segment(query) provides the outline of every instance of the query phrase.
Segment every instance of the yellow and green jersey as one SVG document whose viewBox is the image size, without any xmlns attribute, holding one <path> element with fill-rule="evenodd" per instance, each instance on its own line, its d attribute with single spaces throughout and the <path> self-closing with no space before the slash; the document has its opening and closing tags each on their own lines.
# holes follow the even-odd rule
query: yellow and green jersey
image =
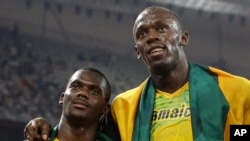
<svg viewBox="0 0 250 141">
<path fill-rule="evenodd" d="M 190 109 L 189 96 L 188 83 L 187 83 L 175 92 L 170 94 L 159 90 L 156 90 L 156 94 L 155 99 L 153 112 L 151 130 L 151 140 L 164 141 L 176 141 L 174 140 L 183 141 L 192 141 L 192 130 L 191 126 Z"/>
<path fill-rule="evenodd" d="M 156 90 L 154 85 L 150 77 L 144 81 L 141 85 L 136 88 L 127 91 L 115 97 L 112 103 L 112 114 L 118 125 L 120 134 L 122 141 L 146 141 L 150 140 L 155 141 L 161 141 L 170 138 L 174 141 L 181 141 L 183 138 L 174 138 L 175 136 L 185 134 L 181 128 L 184 128 L 190 136 L 186 135 L 187 138 L 191 137 L 195 141 L 213 140 L 220 141 L 229 141 L 230 133 L 229 129 L 231 124 L 250 124 L 250 81 L 245 78 L 231 74 L 215 68 L 192 63 L 189 64 L 188 88 L 183 88 L 189 91 L 181 90 L 182 91 L 180 95 L 184 95 L 188 94 L 189 98 L 187 103 L 178 100 L 178 98 L 173 100 L 172 102 L 178 105 L 168 103 L 163 113 L 164 109 L 158 108 L 163 103 L 158 104 L 159 101 L 165 101 L 163 100 L 159 100 L 159 96 L 161 92 Z M 183 116 L 185 109 L 186 113 L 189 105 L 190 116 Z M 163 130 L 173 131 L 173 135 L 166 133 L 164 136 Z M 191 132 L 189 125 L 189 119 L 191 124 Z M 184 123 L 179 124 L 179 122 L 184 122 Z M 171 114 L 167 112 L 172 112 Z"/>
</svg>

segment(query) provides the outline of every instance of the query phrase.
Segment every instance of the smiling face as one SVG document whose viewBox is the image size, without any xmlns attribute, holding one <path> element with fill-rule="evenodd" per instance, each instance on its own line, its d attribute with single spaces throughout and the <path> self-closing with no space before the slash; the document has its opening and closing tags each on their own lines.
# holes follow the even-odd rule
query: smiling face
<svg viewBox="0 0 250 141">
<path fill-rule="evenodd" d="M 168 10 L 164 8 L 158 7 L 150 7 L 143 11 L 137 18 L 134 25 L 133 31 L 134 39 L 136 44 L 135 48 L 137 53 L 137 58 L 142 58 L 147 66 L 151 72 L 164 71 L 168 71 L 174 69 L 180 61 L 184 61 L 182 55 L 184 55 L 183 46 L 187 45 L 188 41 L 188 36 L 187 32 L 182 32 L 181 26 L 179 20 L 175 14 Z"/>
<path fill-rule="evenodd" d="M 73 117 L 74 119 L 78 119 L 82 120 L 89 121 L 93 120 L 94 122 L 98 121 L 101 115 L 106 109 L 108 105 L 108 103 L 106 99 L 108 91 L 108 87 L 109 85 L 107 81 L 103 76 L 96 72 L 91 70 L 87 70 L 81 69 L 74 73 L 71 77 L 69 81 L 65 91 L 61 96 L 59 102 L 59 103 L 63 104 L 63 112 L 64 116 L 69 117 Z"/>
</svg>

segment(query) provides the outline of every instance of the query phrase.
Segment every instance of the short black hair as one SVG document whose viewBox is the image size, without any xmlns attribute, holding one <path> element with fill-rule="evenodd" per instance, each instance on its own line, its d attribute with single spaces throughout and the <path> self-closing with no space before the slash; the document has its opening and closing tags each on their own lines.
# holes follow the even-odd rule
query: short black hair
<svg viewBox="0 0 250 141">
<path fill-rule="evenodd" d="M 182 28 L 183 28 L 181 23 L 182 21 L 182 20 L 179 15 L 175 12 L 165 7 L 159 6 L 150 6 L 146 8 L 140 12 L 135 21 L 136 24 L 137 19 L 139 16 L 140 15 L 145 12 L 147 11 L 148 13 L 148 11 L 152 12 L 162 10 L 160 11 L 165 11 L 171 14 L 176 20 L 179 26 L 179 27 L 181 30 L 182 32 Z M 134 24 L 133 31 L 135 27 L 135 26 Z"/>
</svg>

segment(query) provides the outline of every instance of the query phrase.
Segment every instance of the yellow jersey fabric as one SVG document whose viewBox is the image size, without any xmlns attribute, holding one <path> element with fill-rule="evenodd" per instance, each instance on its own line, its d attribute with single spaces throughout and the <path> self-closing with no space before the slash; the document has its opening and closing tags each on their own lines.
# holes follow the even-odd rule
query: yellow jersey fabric
<svg viewBox="0 0 250 141">
<path fill-rule="evenodd" d="M 229 141 L 230 135 L 230 125 L 235 124 L 250 124 L 250 82 L 248 79 L 235 75 L 213 67 L 201 65 L 189 62 L 190 71 L 189 72 L 189 94 L 191 114 L 192 135 L 194 141 L 212 140 L 223 141 Z M 118 125 L 122 141 L 137 141 L 132 139 L 137 132 L 134 132 L 138 127 L 141 131 L 143 128 L 136 126 L 135 121 L 141 110 L 138 106 L 141 102 L 141 97 L 146 87 L 147 89 L 147 85 L 148 78 L 137 87 L 124 92 L 116 96 L 113 101 L 111 107 L 112 114 Z M 151 139 L 146 136 L 144 140 L 146 141 Z M 153 111 L 146 111 L 153 115 Z M 152 136 L 150 128 L 148 133 Z M 152 125 L 152 121 L 148 124 Z M 153 109 L 154 104 L 152 104 Z"/>
<path fill-rule="evenodd" d="M 156 93 L 153 115 L 152 119 L 151 132 L 151 140 L 160 141 L 171 141 L 175 140 L 182 141 L 191 141 L 193 140 L 190 114 L 190 109 L 188 83 L 187 83 L 175 92 L 170 94 L 159 90 L 157 88 Z"/>
</svg>

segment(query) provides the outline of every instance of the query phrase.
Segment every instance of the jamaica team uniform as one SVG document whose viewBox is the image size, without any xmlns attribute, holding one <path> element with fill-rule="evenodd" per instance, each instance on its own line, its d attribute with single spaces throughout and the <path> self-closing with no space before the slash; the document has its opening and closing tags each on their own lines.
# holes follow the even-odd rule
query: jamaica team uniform
<svg viewBox="0 0 250 141">
<path fill-rule="evenodd" d="M 250 82 L 248 79 L 235 75 L 226 72 L 213 67 L 193 63 L 189 62 L 188 85 L 181 88 L 179 94 L 171 94 L 173 97 L 167 94 L 163 93 L 156 89 L 150 76 L 139 86 L 117 95 L 113 100 L 111 108 L 114 119 L 117 123 L 122 141 L 161 141 L 164 133 L 165 140 L 180 141 L 184 140 L 187 141 L 191 140 L 196 141 L 228 141 L 230 136 L 230 125 L 235 124 L 250 124 Z M 174 105 L 169 98 L 175 98 L 178 102 Z M 165 103 L 160 101 L 168 101 Z M 163 129 L 167 129 L 166 133 Z"/>
<path fill-rule="evenodd" d="M 159 90 L 156 90 L 156 94 L 152 119 L 151 132 L 151 140 L 154 141 L 154 140 L 161 141 L 192 141 L 192 131 L 191 126 L 190 109 L 189 98 L 188 83 L 185 84 L 185 85 L 175 92 L 171 94 L 163 92 Z"/>
</svg>

